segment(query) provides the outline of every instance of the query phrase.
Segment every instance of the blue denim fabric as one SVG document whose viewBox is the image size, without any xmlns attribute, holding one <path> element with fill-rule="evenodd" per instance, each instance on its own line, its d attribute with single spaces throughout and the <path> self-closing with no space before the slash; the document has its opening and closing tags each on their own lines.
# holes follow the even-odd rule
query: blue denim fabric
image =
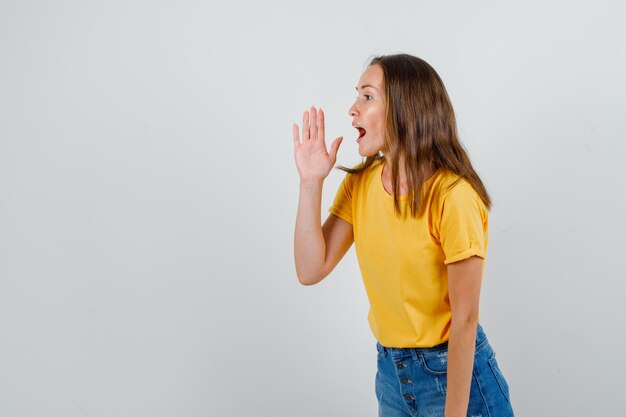
<svg viewBox="0 0 626 417">
<path fill-rule="evenodd" d="M 444 417 L 447 381 L 447 361 L 448 347 L 446 343 L 430 348 L 386 348 L 377 343 L 378 357 L 378 369 L 376 377 L 376 394 L 379 404 L 379 417 Z M 478 325 L 475 356 L 467 417 L 509 417 L 514 416 L 510 401 L 508 385 L 498 366 L 494 352 L 488 341 L 482 326 Z"/>
</svg>

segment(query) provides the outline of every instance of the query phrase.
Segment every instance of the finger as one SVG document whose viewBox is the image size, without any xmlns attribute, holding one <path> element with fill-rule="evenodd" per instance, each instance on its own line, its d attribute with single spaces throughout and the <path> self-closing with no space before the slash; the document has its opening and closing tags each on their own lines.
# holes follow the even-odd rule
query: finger
<svg viewBox="0 0 626 417">
<path fill-rule="evenodd" d="M 318 139 L 321 139 L 323 142 L 325 138 L 325 134 L 324 115 L 323 111 L 320 107 L 318 114 L 318 118 L 317 122 L 318 126 Z"/>
<path fill-rule="evenodd" d="M 310 138 L 313 140 L 318 138 L 317 135 L 317 130 L 318 132 L 317 125 L 317 113 L 316 109 L 312 105 L 310 112 Z"/>
<path fill-rule="evenodd" d="M 302 130 L 303 142 L 305 142 L 309 140 L 309 115 L 308 111 L 305 111 L 303 115 L 303 125 Z"/>
<path fill-rule="evenodd" d="M 293 125 L 292 131 L 293 135 L 294 145 L 296 146 L 300 145 L 299 132 L 299 128 L 297 124 L 295 122 Z"/>
<path fill-rule="evenodd" d="M 339 147 L 343 140 L 343 137 L 339 137 L 335 139 L 331 145 L 331 148 L 329 154 L 330 157 L 333 161 L 336 160 L 336 156 L 338 152 Z"/>
</svg>

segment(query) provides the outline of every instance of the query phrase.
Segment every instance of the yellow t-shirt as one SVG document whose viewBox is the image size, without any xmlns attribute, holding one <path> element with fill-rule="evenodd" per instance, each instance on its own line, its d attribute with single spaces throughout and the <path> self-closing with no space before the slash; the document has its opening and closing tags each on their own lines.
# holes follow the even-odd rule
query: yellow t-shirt
<svg viewBox="0 0 626 417">
<path fill-rule="evenodd" d="M 356 252 L 370 305 L 368 320 L 374 336 L 385 347 L 431 347 L 449 340 L 451 318 L 446 265 L 476 255 L 485 259 L 488 241 L 488 211 L 480 197 L 469 183 L 463 179 L 451 188 L 459 176 L 444 168 L 439 169 L 425 182 L 426 210 L 417 218 L 412 218 L 408 212 L 407 196 L 401 196 L 401 204 L 406 204 L 404 218 L 398 217 L 394 211 L 393 197 L 384 189 L 381 176 L 384 163 L 381 159 L 359 174 L 347 174 L 337 192 L 334 202 L 329 211 L 352 225 Z"/>
</svg>

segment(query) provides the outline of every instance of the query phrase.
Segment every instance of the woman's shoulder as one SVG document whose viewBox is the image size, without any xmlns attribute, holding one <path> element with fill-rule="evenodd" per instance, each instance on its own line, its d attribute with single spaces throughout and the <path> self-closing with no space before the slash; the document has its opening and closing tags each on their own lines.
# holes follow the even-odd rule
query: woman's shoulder
<svg viewBox="0 0 626 417">
<path fill-rule="evenodd" d="M 455 173 L 449 169 L 445 167 L 441 167 L 434 174 L 435 178 L 434 185 L 437 185 L 438 191 L 442 191 L 449 190 L 453 188 L 458 184 L 465 180 L 459 175 Z"/>
<path fill-rule="evenodd" d="M 445 199 L 452 194 L 455 195 L 471 196 L 478 195 L 472 186 L 471 183 L 461 176 L 442 166 L 437 172 L 437 178 L 434 184 L 436 189 L 434 190 L 441 200 Z"/>
</svg>

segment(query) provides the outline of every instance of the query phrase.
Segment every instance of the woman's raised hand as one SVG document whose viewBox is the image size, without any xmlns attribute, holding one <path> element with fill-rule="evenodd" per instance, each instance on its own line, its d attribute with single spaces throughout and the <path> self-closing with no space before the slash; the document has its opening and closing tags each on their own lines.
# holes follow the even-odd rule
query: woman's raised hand
<svg viewBox="0 0 626 417">
<path fill-rule="evenodd" d="M 294 151 L 297 168 L 301 181 L 316 180 L 324 180 L 335 164 L 337 152 L 343 137 L 338 137 L 333 141 L 329 153 L 327 150 L 325 141 L 324 118 L 324 114 L 322 110 L 316 111 L 315 107 L 311 107 L 310 111 L 305 111 L 303 115 L 302 130 L 302 142 L 300 141 L 299 132 L 299 128 L 297 124 L 293 124 Z"/>
</svg>

